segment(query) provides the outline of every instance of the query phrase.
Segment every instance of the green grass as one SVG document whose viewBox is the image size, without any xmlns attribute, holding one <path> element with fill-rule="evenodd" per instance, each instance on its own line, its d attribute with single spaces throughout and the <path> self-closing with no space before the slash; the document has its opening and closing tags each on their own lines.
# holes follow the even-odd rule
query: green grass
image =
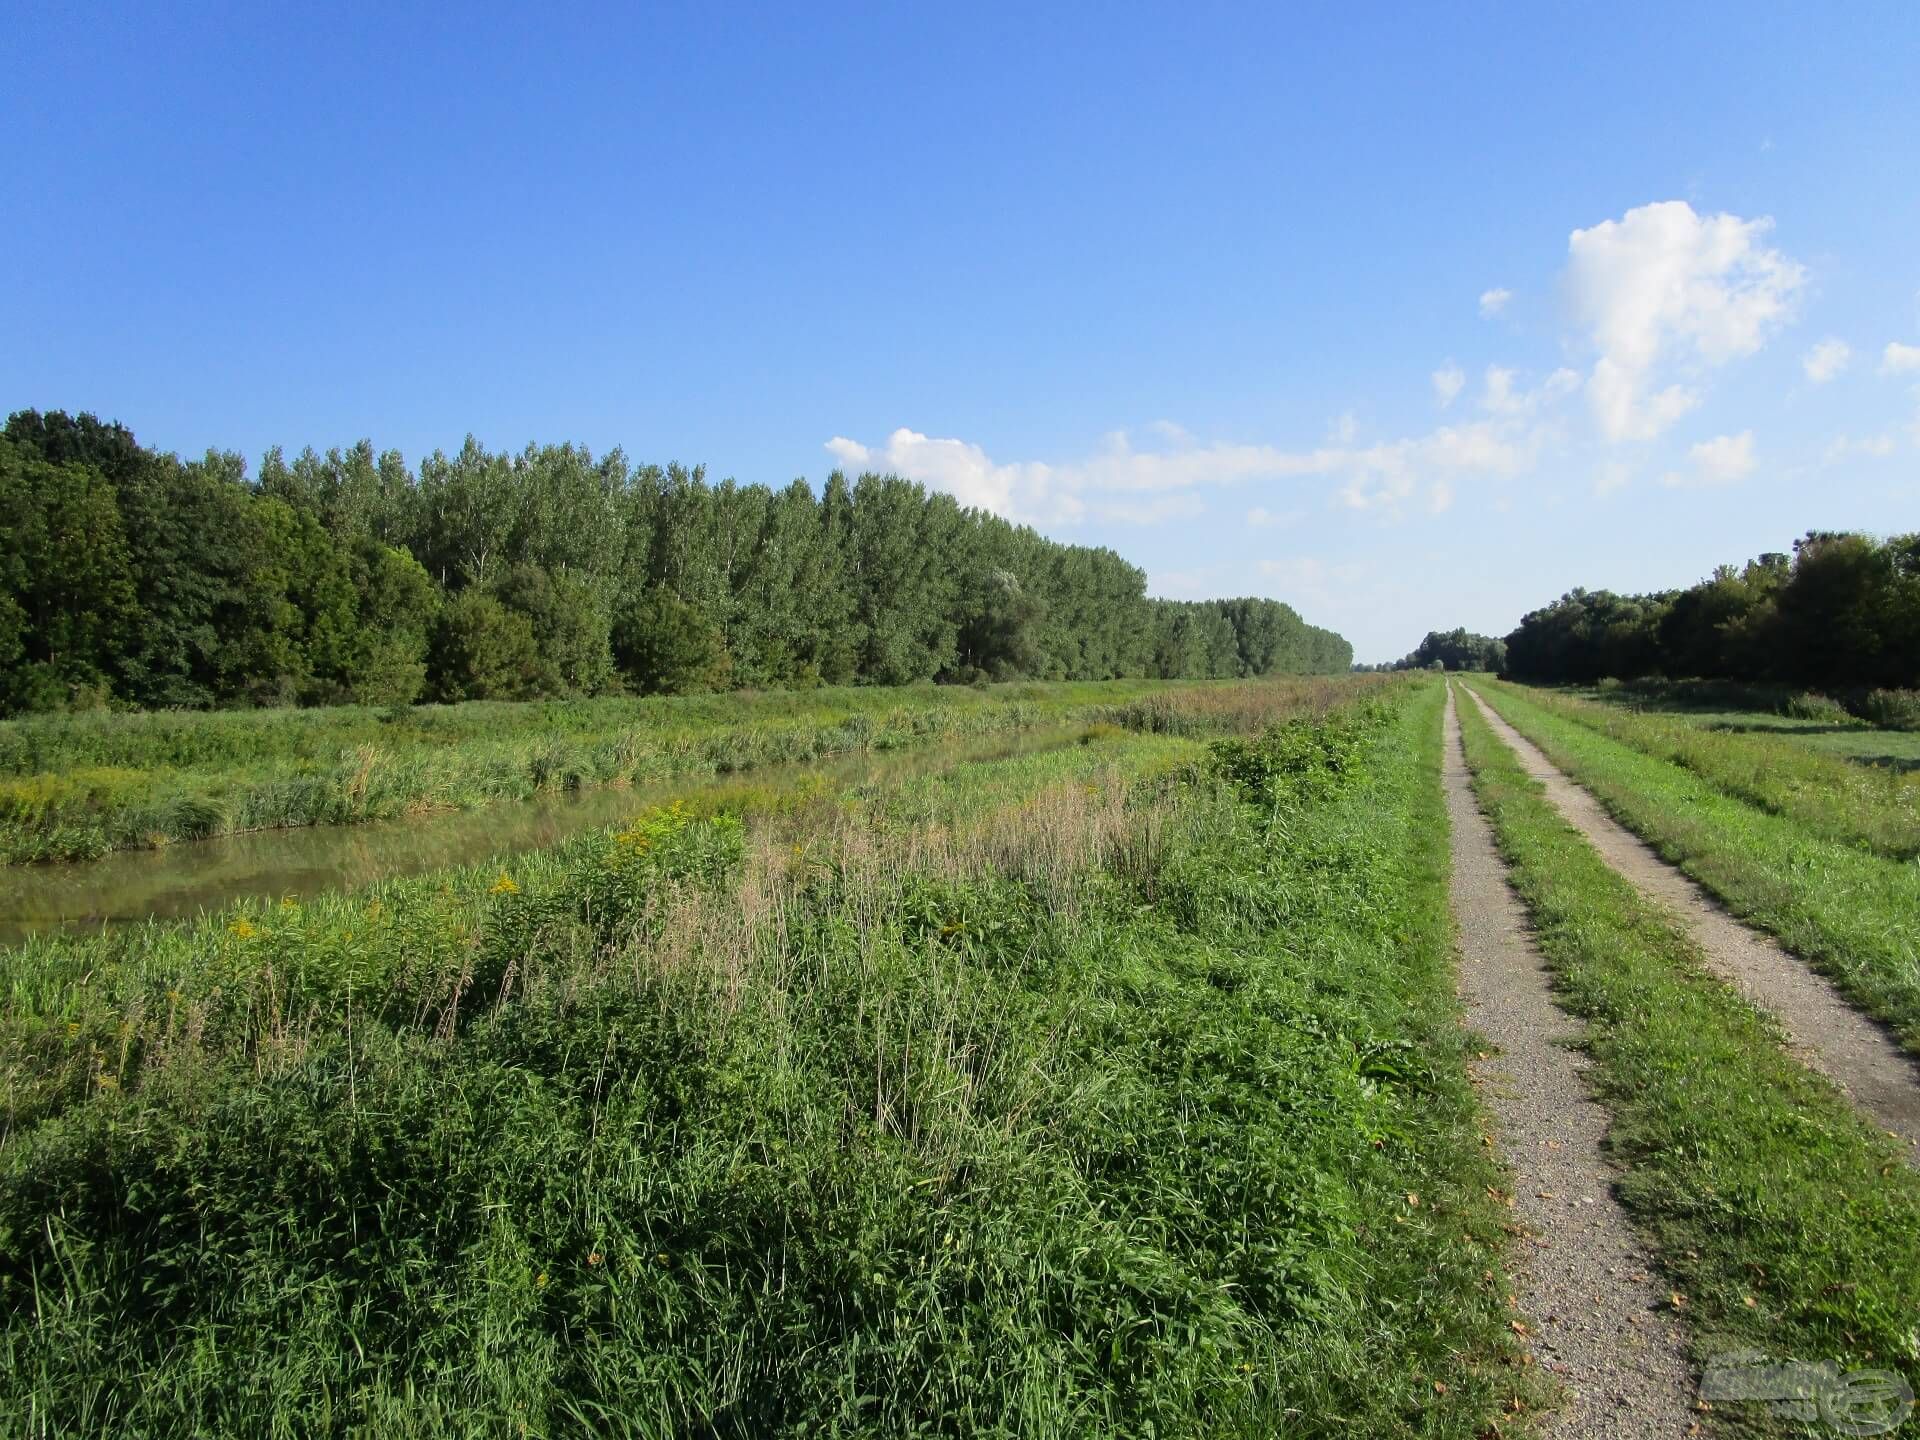
<svg viewBox="0 0 1920 1440">
<path fill-rule="evenodd" d="M 1875 730 L 1852 723 L 1842 726 L 1775 714 L 1745 713 L 1738 727 L 1714 723 L 1715 715 L 1645 712 L 1611 703 L 1596 703 L 1553 691 L 1529 688 L 1523 692 L 1530 703 L 1657 758 L 1683 766 L 1725 794 L 1803 825 L 1815 834 L 1904 861 L 1920 854 L 1920 775 L 1894 766 L 1863 765 L 1808 743 L 1809 728 L 1820 741 L 1844 740 L 1882 751 L 1909 745 L 1920 758 L 1920 737 Z"/>
<path fill-rule="evenodd" d="M 1920 730 L 1876 726 L 1843 710 L 1820 717 L 1787 713 L 1785 707 L 1796 706 L 1799 696 L 1783 687 L 1749 686 L 1718 682 L 1639 681 L 1623 684 L 1611 682 L 1592 688 L 1581 687 L 1567 692 L 1628 711 L 1660 714 L 1705 730 L 1788 738 L 1802 747 L 1857 762 L 1902 771 L 1920 769 Z"/>
<path fill-rule="evenodd" d="M 1177 684 L 1136 681 L 844 690 L 632 700 L 473 704 L 378 711 L 366 709 L 52 717 L 0 724 L 0 862 L 84 859 L 123 849 L 271 828 L 343 824 L 529 797 L 541 792 L 719 773 L 866 750 L 880 751 L 1069 723 L 1100 723 L 1171 733 L 1226 733 L 1295 698 L 1323 709 L 1351 693 L 1357 683 L 1346 679 Z"/>
<path fill-rule="evenodd" d="M 8 1115 L 0 1149 L 0 1401 L 10 1434 L 1479 1435 L 1533 1396 L 1505 1331 L 1504 1236 L 1455 1014 L 1438 762 L 1438 686 L 1414 683 L 1321 719 L 1297 696 L 1291 727 L 1233 757 L 1229 788 L 1192 739 L 1148 732 L 729 815 L 667 810 L 490 871 L 452 871 L 289 907 L 245 907 L 200 924 L 31 943 L 12 959 L 1 1021 Z"/>
<path fill-rule="evenodd" d="M 1777 1028 L 1705 971 L 1696 947 L 1661 910 L 1644 900 L 1567 824 L 1470 702 L 1459 708 L 1476 785 L 1565 1006 L 1586 1018 L 1601 1096 L 1613 1116 L 1609 1144 L 1624 1171 L 1621 1197 L 1647 1235 L 1684 1310 L 1697 1364 L 1742 1346 L 1776 1357 L 1895 1369 L 1920 1384 L 1920 1182 L 1886 1139 L 1857 1117 L 1833 1088 L 1784 1054 Z M 1736 1427 L 1743 1417 L 1721 1412 L 1717 1420 Z"/>
<path fill-rule="evenodd" d="M 1854 1004 L 1892 1025 L 1908 1048 L 1920 1048 L 1920 862 L 1895 859 L 1821 832 L 1800 815 L 1775 813 L 1728 793 L 1696 771 L 1635 747 L 1567 712 L 1569 702 L 1503 683 L 1475 680 L 1473 687 L 1566 773 L 1590 790 L 1613 815 L 1719 898 L 1738 916 L 1767 930 L 1829 977 Z"/>
</svg>

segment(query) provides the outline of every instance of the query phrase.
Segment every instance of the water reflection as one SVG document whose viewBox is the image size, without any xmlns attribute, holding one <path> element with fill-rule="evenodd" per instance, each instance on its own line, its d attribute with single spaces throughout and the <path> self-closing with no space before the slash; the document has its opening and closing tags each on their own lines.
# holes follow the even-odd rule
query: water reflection
<svg viewBox="0 0 1920 1440">
<path fill-rule="evenodd" d="M 573 834 L 624 820 L 642 808 L 696 792 L 759 791 L 819 776 L 833 789 L 1057 748 L 1074 740 L 1079 730 L 1048 730 L 957 745 L 935 745 L 881 754 L 863 753 L 811 764 L 765 766 L 730 777 L 691 776 L 627 789 L 599 788 L 398 821 L 256 832 L 115 855 L 80 863 L 0 868 L 0 944 L 12 944 L 32 934 L 126 922 L 190 917 L 246 898 L 300 896 L 549 847 Z"/>
</svg>

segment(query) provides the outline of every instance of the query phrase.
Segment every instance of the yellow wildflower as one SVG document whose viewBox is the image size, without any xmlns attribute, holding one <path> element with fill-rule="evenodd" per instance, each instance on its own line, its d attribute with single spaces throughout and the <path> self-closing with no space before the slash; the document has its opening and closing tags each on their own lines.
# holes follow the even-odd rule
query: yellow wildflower
<svg viewBox="0 0 1920 1440">
<path fill-rule="evenodd" d="M 517 894 L 520 888 L 503 869 L 497 878 L 489 888 L 488 894 L 498 895 Z"/>
<path fill-rule="evenodd" d="M 232 922 L 228 928 L 231 934 L 242 940 L 247 940 L 253 938 L 259 933 L 256 927 L 243 917 Z"/>
</svg>

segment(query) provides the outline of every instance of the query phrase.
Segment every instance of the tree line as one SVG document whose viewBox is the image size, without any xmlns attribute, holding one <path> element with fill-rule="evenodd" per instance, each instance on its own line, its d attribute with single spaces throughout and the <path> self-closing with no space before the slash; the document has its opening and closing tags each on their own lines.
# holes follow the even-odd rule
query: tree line
<svg viewBox="0 0 1920 1440">
<path fill-rule="evenodd" d="M 1374 666 L 1360 666 L 1356 669 L 1381 671 L 1428 670 L 1500 672 L 1506 668 L 1506 641 L 1473 633 L 1460 628 L 1449 631 L 1430 631 L 1414 651 L 1399 660 Z"/>
<path fill-rule="evenodd" d="M 415 468 L 370 443 L 292 458 L 271 449 L 255 473 L 232 451 L 190 461 L 139 446 L 130 430 L 88 415 L 17 411 L 0 434 L 0 712 L 105 704 L 181 707 L 514 699 L 768 687 L 1015 679 L 1212 678 L 1343 671 L 1352 663 L 1349 643 L 1271 599 L 1182 602 L 1146 598 L 1144 573 L 1108 549 L 1061 544 L 893 475 L 833 473 L 818 494 L 802 479 L 782 489 L 707 480 L 702 468 L 634 466 L 620 450 L 598 457 L 572 444 L 493 454 L 470 438 L 454 456 L 435 451 Z"/>
<path fill-rule="evenodd" d="M 1851 532 L 1813 532 L 1795 543 L 1792 553 L 1766 553 L 1740 567 L 1721 565 L 1710 577 L 1689 588 L 1639 595 L 1578 589 L 1527 615 L 1506 639 L 1506 671 L 1516 678 L 1544 682 L 1591 683 L 1603 678 L 1696 677 L 1775 682 L 1830 691 L 1912 688 L 1920 684 L 1920 533 L 1883 540 Z"/>
</svg>

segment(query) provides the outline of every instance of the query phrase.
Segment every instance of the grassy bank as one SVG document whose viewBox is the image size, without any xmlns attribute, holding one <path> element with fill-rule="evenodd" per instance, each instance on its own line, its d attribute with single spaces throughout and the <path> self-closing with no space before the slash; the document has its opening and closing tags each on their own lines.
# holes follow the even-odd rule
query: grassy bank
<svg viewBox="0 0 1920 1440">
<path fill-rule="evenodd" d="M 0 1144 L 0 1412 L 27 1433 L 777 1434 L 1479 1435 L 1521 1397 L 1506 1359 L 1500 1223 L 1454 1020 L 1435 685 L 1391 687 L 1386 703 L 1294 724 L 1212 759 L 1191 739 L 1141 733 L 735 816 L 667 810 L 491 872 L 451 872 L 294 907 L 246 908 L 201 925 L 28 945 L 10 971 L 6 1005 L 7 1134 Z"/>
<path fill-rule="evenodd" d="M 0 723 L 0 862 L 89 858 L 121 849 L 276 827 L 343 824 L 522 798 L 545 791 L 715 773 L 1070 723 L 1108 724 L 1167 733 L 1223 733 L 1252 724 L 1270 708 L 1305 704 L 1323 709 L 1346 695 L 1353 681 L 1281 680 L 1266 682 L 1183 684 L 1123 682 L 847 690 L 677 698 L 404 708 L 58 717 Z"/>
<path fill-rule="evenodd" d="M 1920 867 L 1826 835 L 1796 816 L 1776 814 L 1725 792 L 1694 770 L 1650 754 L 1562 712 L 1565 705 L 1520 687 L 1475 679 L 1473 686 L 1498 712 L 1600 800 L 1613 815 L 1722 900 L 1737 915 L 1767 930 L 1834 980 L 1853 1003 L 1893 1025 L 1909 1047 L 1920 1048 Z"/>
<path fill-rule="evenodd" d="M 1743 1346 L 1784 1358 L 1896 1369 L 1920 1384 L 1920 1246 L 1920 1182 L 1884 1137 L 1860 1120 L 1831 1086 L 1786 1056 L 1774 1027 L 1705 971 L 1693 943 L 1617 874 L 1567 825 L 1471 703 L 1459 710 L 1478 797 L 1491 820 L 1565 1005 L 1587 1019 L 1601 1097 L 1615 1117 L 1610 1141 L 1625 1171 L 1621 1195 L 1656 1247 L 1699 1363 Z M 1743 1417 L 1729 1413 L 1716 1418 L 1736 1427 Z"/>
<path fill-rule="evenodd" d="M 1520 691 L 1531 704 L 1651 756 L 1680 765 L 1726 795 L 1797 822 L 1815 834 L 1903 861 L 1920 855 L 1920 775 L 1891 765 L 1872 765 L 1809 746 L 1802 735 L 1784 726 L 1814 724 L 1781 716 L 1747 717 L 1747 728 L 1726 728 L 1728 718 L 1649 713 L 1532 688 Z M 1859 726 L 1824 726 L 1826 731 L 1852 737 L 1875 737 L 1881 748 L 1907 738 Z M 1913 739 L 1920 756 L 1920 736 Z"/>
</svg>

